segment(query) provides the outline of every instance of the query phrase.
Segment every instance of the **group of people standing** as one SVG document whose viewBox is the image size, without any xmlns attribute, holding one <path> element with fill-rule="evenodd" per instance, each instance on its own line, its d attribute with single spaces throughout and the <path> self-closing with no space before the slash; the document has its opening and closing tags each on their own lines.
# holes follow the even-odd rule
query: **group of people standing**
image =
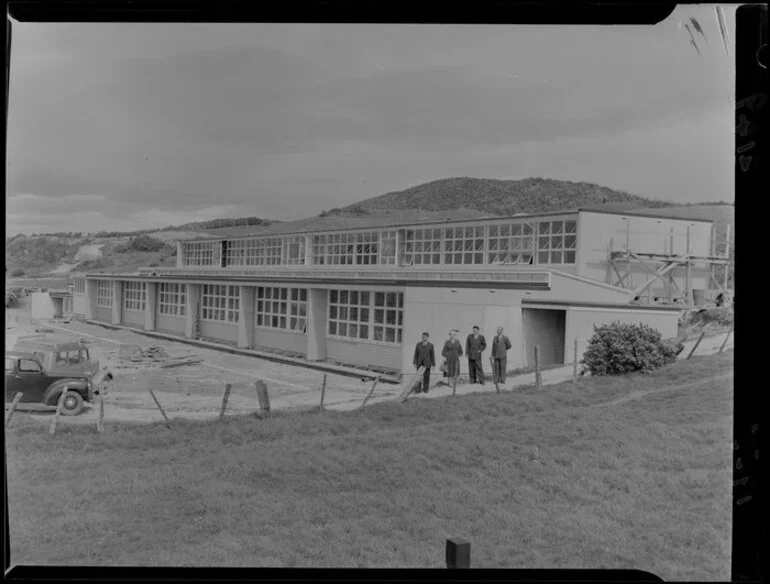
<svg viewBox="0 0 770 584">
<path fill-rule="evenodd" d="M 471 384 L 476 383 L 485 384 L 485 375 L 482 363 L 482 354 L 487 348 L 486 340 L 478 326 L 474 326 L 471 333 L 466 337 L 465 352 L 469 365 L 469 379 Z M 421 341 L 416 344 L 414 355 L 414 364 L 416 368 L 425 367 L 421 387 L 416 390 L 417 394 L 423 392 L 428 393 L 429 389 L 431 368 L 436 365 L 434 346 L 429 340 L 429 333 L 423 332 Z M 463 346 L 458 338 L 459 330 L 454 329 L 449 332 L 449 338 L 445 343 L 441 353 L 444 360 L 444 375 L 452 382 L 456 380 L 460 371 L 460 358 L 463 354 Z M 505 383 L 507 360 L 507 352 L 511 347 L 511 343 L 507 336 L 503 334 L 503 328 L 499 326 L 492 342 L 492 356 L 493 378 L 495 383 Z"/>
</svg>

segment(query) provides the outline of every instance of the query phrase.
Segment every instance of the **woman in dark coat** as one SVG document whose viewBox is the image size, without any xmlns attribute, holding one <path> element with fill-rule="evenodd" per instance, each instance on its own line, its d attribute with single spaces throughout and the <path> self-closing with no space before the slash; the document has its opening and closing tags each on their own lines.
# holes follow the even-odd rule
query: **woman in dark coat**
<svg viewBox="0 0 770 584">
<path fill-rule="evenodd" d="M 450 339 L 446 341 L 442 351 L 442 356 L 445 358 L 447 367 L 446 374 L 450 381 L 459 376 L 460 368 L 460 363 L 459 358 L 463 355 L 462 345 L 456 336 L 456 331 L 450 331 Z"/>
</svg>

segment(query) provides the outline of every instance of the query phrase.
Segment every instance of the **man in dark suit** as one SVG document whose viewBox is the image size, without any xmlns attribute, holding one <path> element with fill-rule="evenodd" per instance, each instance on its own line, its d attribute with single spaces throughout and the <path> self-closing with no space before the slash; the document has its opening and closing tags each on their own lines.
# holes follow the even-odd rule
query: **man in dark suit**
<svg viewBox="0 0 770 584">
<path fill-rule="evenodd" d="M 484 336 L 479 333 L 479 327 L 474 325 L 472 334 L 468 335 L 466 342 L 466 354 L 468 358 L 469 366 L 469 376 L 471 384 L 476 383 L 485 384 L 485 378 L 482 363 L 481 353 L 486 349 L 486 342 Z"/>
<path fill-rule="evenodd" d="M 495 383 L 505 383 L 507 364 L 507 352 L 512 346 L 508 337 L 503 334 L 503 328 L 498 326 L 496 335 L 493 339 L 492 345 L 493 373 Z"/>
<path fill-rule="evenodd" d="M 428 341 L 429 335 L 427 332 L 423 332 L 421 341 L 416 344 L 414 355 L 414 364 L 417 369 L 421 366 L 425 366 L 422 382 L 422 388 L 417 390 L 416 393 L 424 392 L 428 394 L 429 388 L 431 367 L 435 366 L 435 356 L 433 344 Z"/>
</svg>

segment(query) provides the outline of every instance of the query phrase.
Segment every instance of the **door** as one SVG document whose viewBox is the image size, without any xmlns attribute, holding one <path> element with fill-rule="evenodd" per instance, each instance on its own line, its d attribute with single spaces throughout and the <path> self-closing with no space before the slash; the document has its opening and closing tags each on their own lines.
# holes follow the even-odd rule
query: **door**
<svg viewBox="0 0 770 584">
<path fill-rule="evenodd" d="M 11 383 L 6 385 L 6 398 L 8 398 L 8 393 L 11 389 L 11 400 L 16 392 L 22 392 L 23 396 L 20 402 L 41 402 L 45 391 L 48 385 L 48 377 L 44 374 L 41 366 L 39 362 L 35 360 L 26 358 L 19 358 L 17 362 L 17 368 Z"/>
</svg>

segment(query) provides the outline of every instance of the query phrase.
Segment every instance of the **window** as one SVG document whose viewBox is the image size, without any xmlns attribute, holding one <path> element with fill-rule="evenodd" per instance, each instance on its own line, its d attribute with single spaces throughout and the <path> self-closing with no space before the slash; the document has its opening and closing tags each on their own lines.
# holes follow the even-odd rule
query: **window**
<svg viewBox="0 0 770 584">
<path fill-rule="evenodd" d="M 112 308 L 112 281 L 106 280 L 97 280 L 96 291 L 96 306 L 102 308 Z"/>
<path fill-rule="evenodd" d="M 305 333 L 307 320 L 307 289 L 301 288 L 258 287 L 255 314 L 255 326 L 275 328 Z"/>
<path fill-rule="evenodd" d="M 373 340 L 391 343 L 402 343 L 403 314 L 403 293 L 399 292 L 375 292 L 374 297 L 374 315 Z"/>
<path fill-rule="evenodd" d="M 80 279 L 80 278 L 74 280 L 74 294 L 79 295 L 84 295 L 85 293 L 85 279 Z"/>
<path fill-rule="evenodd" d="M 406 265 L 421 264 L 441 264 L 442 238 L 442 230 L 438 228 L 435 229 L 413 229 L 405 230 L 404 235 L 404 246 L 403 263 Z"/>
<path fill-rule="evenodd" d="M 238 322 L 239 314 L 239 287 L 232 285 L 203 285 L 201 295 L 201 320 L 221 322 Z"/>
<path fill-rule="evenodd" d="M 285 238 L 285 255 L 283 263 L 287 265 L 301 265 L 305 263 L 305 236 L 289 236 Z"/>
<path fill-rule="evenodd" d="M 484 226 L 467 226 L 465 227 L 444 228 L 445 244 L 445 250 L 444 263 L 449 264 L 484 264 Z"/>
<path fill-rule="evenodd" d="M 220 266 L 220 254 L 221 244 L 218 242 L 188 242 L 183 244 L 184 252 L 184 265 L 191 266 Z"/>
<path fill-rule="evenodd" d="M 41 373 L 42 370 L 39 364 L 35 361 L 27 359 L 19 359 L 19 372 L 37 373 Z"/>
<path fill-rule="evenodd" d="M 531 224 L 522 222 L 494 224 L 489 226 L 487 254 L 489 264 L 530 264 L 533 260 L 533 228 Z"/>
<path fill-rule="evenodd" d="M 380 247 L 379 264 L 396 264 L 396 244 L 397 240 L 396 231 L 382 231 L 380 237 Z"/>
<path fill-rule="evenodd" d="M 572 220 L 558 220 L 538 223 L 537 244 L 537 264 L 562 264 L 575 263 L 576 237 L 576 221 Z"/>
<path fill-rule="evenodd" d="M 403 311 L 403 292 L 345 290 L 329 290 L 328 329 L 329 336 L 368 341 L 374 341 L 396 344 L 402 343 Z"/>
<path fill-rule="evenodd" d="M 187 297 L 186 284 L 170 283 L 161 283 L 159 286 L 159 314 L 174 316 L 186 316 L 186 303 Z"/>
<path fill-rule="evenodd" d="M 334 336 L 366 340 L 371 338 L 370 324 L 371 308 L 371 299 L 372 293 L 368 291 L 346 290 L 330 290 L 329 295 L 329 334 Z"/>
<path fill-rule="evenodd" d="M 138 282 L 126 281 L 124 284 L 124 309 L 131 311 L 144 311 L 146 306 L 146 282 Z"/>
</svg>

